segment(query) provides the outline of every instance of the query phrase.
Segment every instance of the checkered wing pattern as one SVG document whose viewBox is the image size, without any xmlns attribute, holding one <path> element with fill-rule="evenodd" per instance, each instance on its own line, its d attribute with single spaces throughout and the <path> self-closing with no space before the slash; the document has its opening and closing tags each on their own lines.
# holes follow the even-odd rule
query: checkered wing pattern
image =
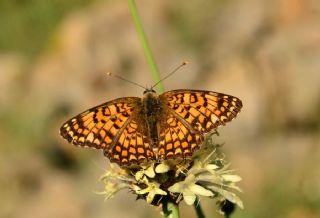
<svg viewBox="0 0 320 218">
<path fill-rule="evenodd" d="M 184 120 L 180 117 L 175 115 L 176 114 L 171 112 L 168 110 L 164 110 L 166 111 L 162 114 L 159 122 L 160 126 L 158 146 L 158 151 L 159 159 L 184 158 L 192 155 L 195 150 L 199 147 L 203 140 L 203 136 Z"/>
<path fill-rule="evenodd" d="M 109 157 L 112 162 L 116 162 L 122 165 L 134 163 L 139 163 L 153 158 L 153 152 L 150 146 L 150 137 L 147 128 L 147 124 L 145 118 L 139 114 L 139 109 L 141 109 L 141 99 L 136 97 L 129 97 L 127 98 L 120 98 L 106 103 L 90 109 L 67 121 L 60 129 L 60 135 L 68 141 L 75 145 L 87 147 L 91 147 L 104 150 L 105 155 Z"/>
<path fill-rule="evenodd" d="M 162 127 L 160 131 L 159 144 L 159 155 L 164 158 L 169 158 L 172 156 L 184 156 L 191 155 L 199 146 L 203 140 L 204 135 L 214 130 L 220 125 L 224 125 L 236 117 L 242 107 L 242 103 L 240 99 L 232 96 L 220 93 L 207 91 L 195 90 L 175 90 L 166 92 L 159 96 L 161 102 L 166 113 L 161 119 Z"/>
</svg>

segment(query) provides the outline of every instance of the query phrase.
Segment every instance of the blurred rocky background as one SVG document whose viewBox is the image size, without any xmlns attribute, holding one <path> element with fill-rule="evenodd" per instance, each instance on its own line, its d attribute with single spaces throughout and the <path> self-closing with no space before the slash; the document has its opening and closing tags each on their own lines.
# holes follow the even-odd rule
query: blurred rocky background
<svg viewBox="0 0 320 218">
<path fill-rule="evenodd" d="M 243 179 L 240 185 L 244 191 L 241 195 L 245 205 L 245 210 L 237 210 L 232 217 L 320 218 L 320 2 L 316 0 L 233 0 L 149 1 L 137 0 L 137 5 L 162 76 L 169 72 L 186 59 L 191 63 L 164 82 L 166 90 L 182 88 L 211 90 L 234 95 L 243 100 L 244 107 L 238 118 L 224 127 L 219 128 L 220 136 L 215 138 L 218 143 L 225 143 L 224 151 L 232 166 Z M 91 107 L 120 96 L 142 96 L 142 89 L 106 76 L 106 72 L 111 71 L 143 85 L 153 85 L 153 81 L 133 25 L 126 1 L 96 0 L 40 0 L 26 1 L 0 0 L 0 216 L 4 218 L 86 218 L 160 217 L 160 209 L 148 206 L 142 201 L 136 201 L 130 193 L 123 191 L 112 200 L 104 201 L 103 196 L 93 193 L 104 189 L 97 179 L 108 165 L 107 159 L 98 151 L 73 147 L 60 138 L 58 131 L 60 125 L 69 118 Z M 213 200 L 201 200 L 208 218 L 219 217 Z M 195 217 L 194 209 L 181 204 L 181 217 Z"/>
</svg>

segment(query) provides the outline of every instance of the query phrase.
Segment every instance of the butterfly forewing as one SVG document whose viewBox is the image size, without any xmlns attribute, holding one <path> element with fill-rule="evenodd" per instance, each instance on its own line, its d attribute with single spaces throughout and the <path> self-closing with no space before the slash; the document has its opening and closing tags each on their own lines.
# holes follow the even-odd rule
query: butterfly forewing
<svg viewBox="0 0 320 218">
<path fill-rule="evenodd" d="M 143 161 L 142 155 L 144 155 L 146 160 L 152 158 L 153 153 L 148 142 L 150 141 L 146 126 L 146 121 L 140 116 L 138 116 L 141 105 L 141 99 L 136 97 L 129 97 L 127 98 L 120 98 L 106 103 L 90 109 L 67 121 L 60 129 L 60 134 L 68 141 L 75 145 L 93 147 L 99 149 L 103 149 L 105 153 L 110 159 L 112 161 L 122 164 L 127 164 L 131 158 L 133 162 Z"/>
<path fill-rule="evenodd" d="M 242 102 L 238 98 L 228 95 L 220 93 L 207 91 L 193 90 L 174 90 L 163 93 L 160 97 L 161 100 L 172 113 L 180 117 L 184 120 L 189 124 L 201 134 L 207 133 L 218 127 L 219 125 L 223 125 L 228 122 L 235 118 L 237 114 L 240 110 L 242 106 Z"/>
</svg>

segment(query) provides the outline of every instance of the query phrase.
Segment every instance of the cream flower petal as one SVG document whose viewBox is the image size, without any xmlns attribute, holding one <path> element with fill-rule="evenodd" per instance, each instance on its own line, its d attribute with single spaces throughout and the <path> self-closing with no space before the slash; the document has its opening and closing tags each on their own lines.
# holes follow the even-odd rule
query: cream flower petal
<svg viewBox="0 0 320 218">
<path fill-rule="evenodd" d="M 243 179 L 239 176 L 235 175 L 222 175 L 222 178 L 227 181 L 232 182 L 238 182 L 242 180 Z"/>
<path fill-rule="evenodd" d="M 146 175 L 150 178 L 154 178 L 155 177 L 154 164 L 153 164 L 145 170 L 145 175 Z"/>
<path fill-rule="evenodd" d="M 153 192 L 149 192 L 149 194 L 148 194 L 146 199 L 147 203 L 150 203 L 148 204 L 152 203 L 153 200 L 155 196 L 155 193 Z"/>
<path fill-rule="evenodd" d="M 170 170 L 170 166 L 165 162 L 162 162 L 164 163 L 160 163 L 155 169 L 155 172 L 159 174 L 168 172 Z"/>
<path fill-rule="evenodd" d="M 196 198 L 196 195 L 190 191 L 188 190 L 187 190 L 182 193 L 183 195 L 184 200 L 187 205 L 191 205 L 195 202 Z"/>
<path fill-rule="evenodd" d="M 142 171 L 138 171 L 135 175 L 135 179 L 136 181 L 140 181 L 143 177 L 144 175 L 144 171 L 140 170 Z"/>
<path fill-rule="evenodd" d="M 140 190 L 136 190 L 137 195 L 138 194 L 143 194 L 141 195 L 148 193 L 146 200 L 147 200 L 147 203 L 151 203 L 153 200 L 156 194 L 157 195 L 168 195 L 166 194 L 168 193 L 163 190 L 159 188 L 159 184 L 155 183 L 147 183 L 148 187 L 144 189 Z"/>
<path fill-rule="evenodd" d="M 243 204 L 239 197 L 233 193 L 228 191 L 214 186 L 210 186 L 209 188 L 214 191 L 220 194 L 225 198 L 231 202 L 236 204 L 242 209 L 244 208 Z"/>
<path fill-rule="evenodd" d="M 176 193 L 182 193 L 183 188 L 182 187 L 183 183 L 182 185 L 181 182 L 177 182 L 179 183 L 176 183 L 167 189 L 171 192 Z"/>
<path fill-rule="evenodd" d="M 194 194 L 199 195 L 206 196 L 210 197 L 214 195 L 211 191 L 206 189 L 203 187 L 199 185 L 193 184 L 191 184 L 190 183 L 189 188 Z"/>
</svg>

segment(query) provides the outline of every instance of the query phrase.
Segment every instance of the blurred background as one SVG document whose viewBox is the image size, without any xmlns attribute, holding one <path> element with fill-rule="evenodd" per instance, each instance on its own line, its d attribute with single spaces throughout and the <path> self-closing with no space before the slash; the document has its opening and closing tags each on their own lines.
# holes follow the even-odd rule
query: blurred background
<svg viewBox="0 0 320 218">
<path fill-rule="evenodd" d="M 244 180 L 239 184 L 243 191 L 241 197 L 245 205 L 245 210 L 238 209 L 232 217 L 279 217 L 283 218 L 320 217 L 320 2 L 316 0 L 232 0 L 150 1 L 136 0 L 137 6 L 162 77 L 186 59 L 191 63 L 164 82 L 166 90 L 182 88 L 210 90 L 234 95 L 242 99 L 244 106 L 238 118 L 224 127 L 219 128 L 220 136 L 215 138 L 216 142 L 225 143 L 223 149 L 231 165 Z M 41 0 L 25 1 L 0 0 L 0 217 L 5 218 L 65 218 L 91 218 L 160 217 L 160 209 L 149 206 L 143 201 L 135 201 L 135 196 L 123 190 L 111 200 L 104 201 L 104 197 L 93 192 L 104 190 L 98 179 L 109 163 L 100 151 L 76 148 L 62 140 L 58 131 L 63 122 L 86 109 L 117 97 L 128 96 L 142 96 L 142 89 L 106 76 L 106 72 L 111 71 L 143 85 L 153 85 L 153 81 L 133 24 L 126 1 L 96 0 Z M 207 217 L 221 217 L 216 212 L 217 208 L 213 200 L 201 199 Z M 195 217 L 194 209 L 181 203 L 181 217 Z"/>
</svg>

